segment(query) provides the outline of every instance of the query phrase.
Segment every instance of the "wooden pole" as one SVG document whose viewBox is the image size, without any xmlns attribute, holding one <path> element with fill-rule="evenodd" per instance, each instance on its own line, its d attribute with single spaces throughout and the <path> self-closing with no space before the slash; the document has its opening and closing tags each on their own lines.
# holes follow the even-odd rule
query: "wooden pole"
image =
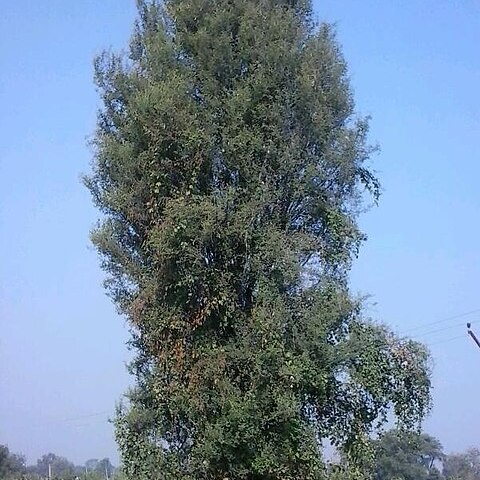
<svg viewBox="0 0 480 480">
<path fill-rule="evenodd" d="M 467 325 L 468 330 L 467 331 L 470 336 L 474 341 L 479 348 L 480 348 L 480 342 L 476 335 L 475 334 L 471 329 L 471 325 L 469 322 Z"/>
</svg>

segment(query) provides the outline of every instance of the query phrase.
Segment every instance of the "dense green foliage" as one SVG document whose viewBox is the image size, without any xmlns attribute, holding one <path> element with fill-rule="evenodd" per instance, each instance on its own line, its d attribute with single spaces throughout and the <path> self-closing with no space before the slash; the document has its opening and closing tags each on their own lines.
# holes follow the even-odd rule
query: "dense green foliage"
<svg viewBox="0 0 480 480">
<path fill-rule="evenodd" d="M 353 465 L 345 455 L 340 455 L 339 462 L 334 458 L 328 463 L 327 478 L 331 480 L 445 480 L 442 474 L 442 466 L 446 456 L 443 452 L 442 446 L 437 439 L 417 430 L 395 429 L 382 433 L 376 438 L 370 440 L 371 456 L 363 456 Z"/>
<path fill-rule="evenodd" d="M 397 430 L 391 430 L 382 435 L 372 443 L 374 454 L 373 462 L 364 469 L 363 473 L 365 477 L 379 480 L 480 480 L 480 450 L 472 448 L 463 453 L 445 454 L 441 444 L 437 439 L 424 433 L 412 432 Z M 341 464 L 336 466 L 336 470 L 348 472 L 344 478 L 349 478 L 350 471 Z"/>
<path fill-rule="evenodd" d="M 128 55 L 103 54 L 96 60 L 96 80 L 104 103 L 93 144 L 96 152 L 92 173 L 85 181 L 104 217 L 92 235 L 109 276 L 108 289 L 120 311 L 129 318 L 137 357 L 130 367 L 137 384 L 128 394 L 128 404 L 118 412 L 117 435 L 127 476 L 132 480 L 267 479 L 319 479 L 325 473 L 320 440 L 326 437 L 342 450 L 353 465 L 369 446 L 367 436 L 392 408 L 400 421 L 409 427 L 422 418 L 429 406 L 428 356 L 422 345 L 398 339 L 386 330 L 362 318 L 360 302 L 351 297 L 347 283 L 348 270 L 364 237 L 356 222 L 366 191 L 378 198 L 378 183 L 366 164 L 372 149 L 366 143 L 367 121 L 356 117 L 345 64 L 330 26 L 314 24 L 309 0 L 168 0 L 163 4 L 139 1 L 139 17 Z"/>
<path fill-rule="evenodd" d="M 375 447 L 374 476 L 375 480 L 390 480 L 394 479 L 405 480 L 431 480 L 441 478 L 438 462 L 443 460 L 444 456 L 442 447 L 438 440 L 428 435 L 392 430 L 381 436 L 375 443 Z"/>
</svg>

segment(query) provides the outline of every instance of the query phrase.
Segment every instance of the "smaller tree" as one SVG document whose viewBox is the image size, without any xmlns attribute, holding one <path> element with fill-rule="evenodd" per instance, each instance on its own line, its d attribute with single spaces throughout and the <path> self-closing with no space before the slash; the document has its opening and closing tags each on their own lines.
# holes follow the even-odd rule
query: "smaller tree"
<svg viewBox="0 0 480 480">
<path fill-rule="evenodd" d="M 392 430 L 382 435 L 379 439 L 374 442 L 375 450 L 375 480 L 390 480 L 394 479 L 405 480 L 433 480 L 443 477 L 437 467 L 436 462 L 443 460 L 444 456 L 442 446 L 438 440 L 430 435 L 396 430 Z"/>
<path fill-rule="evenodd" d="M 443 465 L 443 474 L 446 480 L 480 480 L 480 450 L 473 448 L 464 453 L 459 453 L 446 456 Z"/>
</svg>

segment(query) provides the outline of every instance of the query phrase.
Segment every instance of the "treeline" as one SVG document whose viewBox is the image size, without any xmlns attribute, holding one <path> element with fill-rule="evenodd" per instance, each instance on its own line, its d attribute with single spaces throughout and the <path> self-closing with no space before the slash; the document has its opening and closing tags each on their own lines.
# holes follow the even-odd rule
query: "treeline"
<svg viewBox="0 0 480 480">
<path fill-rule="evenodd" d="M 396 430 L 390 430 L 371 442 L 372 458 L 366 458 L 358 478 L 370 478 L 374 480 L 480 480 L 480 450 L 473 448 L 461 453 L 446 454 L 439 440 L 425 433 L 421 434 Z M 342 460 L 331 463 L 329 467 L 329 478 L 337 480 L 349 478 L 356 478 Z"/>
<path fill-rule="evenodd" d="M 119 480 L 122 478 L 120 470 L 113 465 L 108 458 L 100 459 L 90 459 L 83 465 L 76 465 L 68 460 L 67 458 L 50 453 L 44 455 L 33 465 L 27 465 L 25 456 L 19 454 L 11 453 L 6 445 L 0 445 L 0 480 L 38 480 L 50 477 L 55 480 L 72 480 L 76 479 L 89 480 L 102 480 L 107 478 L 111 480 Z"/>
<path fill-rule="evenodd" d="M 365 458 L 361 477 L 377 480 L 480 480 L 480 449 L 472 448 L 463 453 L 445 454 L 439 440 L 427 434 L 420 434 L 395 430 L 390 430 L 372 442 L 372 458 Z M 0 445 L 0 480 L 15 480 L 19 479 L 32 480 L 48 478 L 50 465 L 53 479 L 71 480 L 75 479 L 98 480 L 107 478 L 118 480 L 124 478 L 120 469 L 113 466 L 108 458 L 87 460 L 83 466 L 75 465 L 64 457 L 50 453 L 39 458 L 35 465 L 27 466 L 23 455 L 11 453 L 7 446 Z M 352 473 L 346 463 L 342 459 L 329 464 L 326 478 L 333 480 L 352 478 Z"/>
</svg>

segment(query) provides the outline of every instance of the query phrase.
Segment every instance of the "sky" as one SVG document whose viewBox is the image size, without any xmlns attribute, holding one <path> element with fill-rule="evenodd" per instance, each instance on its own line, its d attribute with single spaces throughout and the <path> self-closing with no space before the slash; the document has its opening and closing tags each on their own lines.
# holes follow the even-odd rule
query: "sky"
<svg viewBox="0 0 480 480">
<path fill-rule="evenodd" d="M 31 463 L 49 450 L 81 464 L 87 459 L 107 457 L 119 462 L 109 417 L 131 381 L 126 372 L 128 327 L 105 295 L 97 256 L 89 243 L 88 234 L 98 216 L 79 177 L 88 171 L 92 154 L 88 146 L 100 103 L 92 81 L 92 58 L 106 48 L 121 49 L 127 46 L 135 13 L 134 0 L 82 0 L 78 2 L 21 0 L 4 3 L 0 20 L 0 100 L 3 112 L 0 121 L 0 443 L 25 454 Z M 368 237 L 352 270 L 352 291 L 370 295 L 366 313 L 396 330 L 430 345 L 433 357 L 434 407 L 424 429 L 440 439 L 448 453 L 478 445 L 480 351 L 467 336 L 465 324 L 469 320 L 480 335 L 480 251 L 479 247 L 480 175 L 480 55 L 480 0 L 319 0 L 313 3 L 318 19 L 334 23 L 348 63 L 359 114 L 372 116 L 370 140 L 382 148 L 370 161 L 384 186 L 380 204 L 361 217 L 361 224 Z"/>
</svg>

